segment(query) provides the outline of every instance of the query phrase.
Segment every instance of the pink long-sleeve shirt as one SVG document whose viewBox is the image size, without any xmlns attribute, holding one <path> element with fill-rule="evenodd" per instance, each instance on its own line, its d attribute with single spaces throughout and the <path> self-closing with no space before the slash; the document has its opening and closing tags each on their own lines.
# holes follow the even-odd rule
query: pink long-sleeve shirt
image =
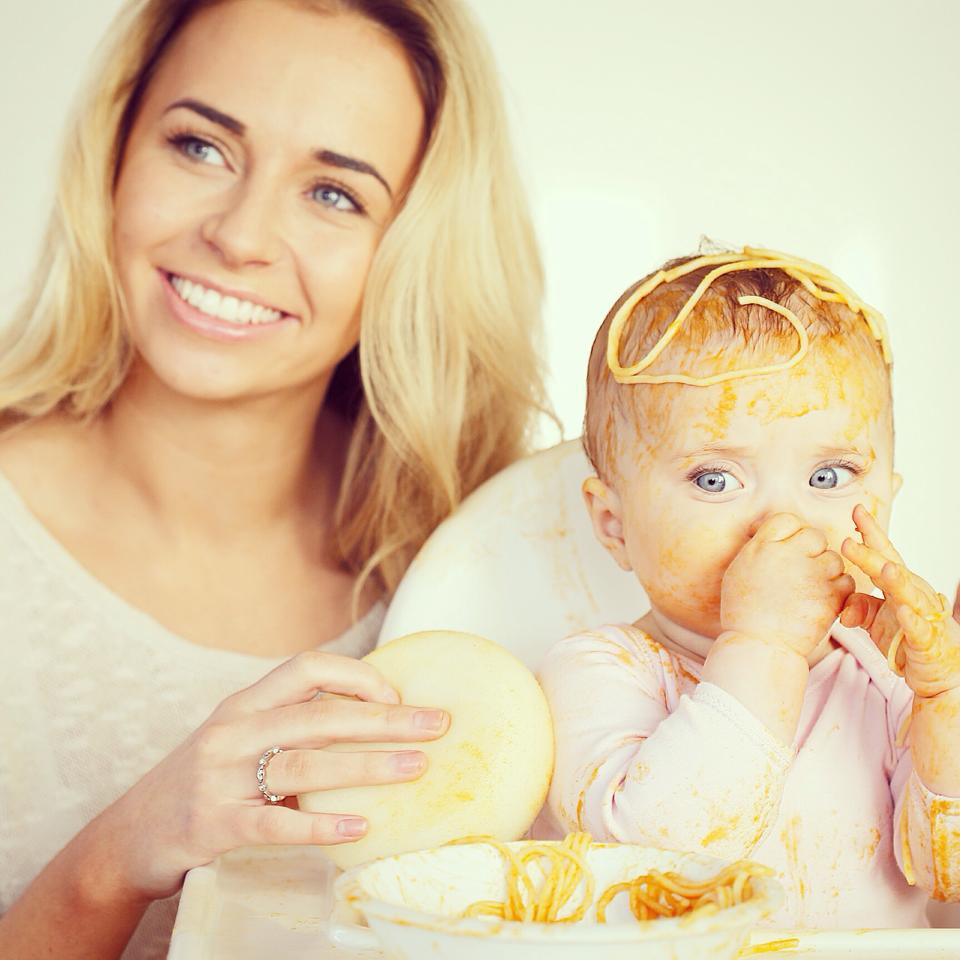
<svg viewBox="0 0 960 960">
<path fill-rule="evenodd" d="M 912 694 L 862 630 L 834 629 L 835 648 L 811 669 L 794 743 L 787 749 L 739 701 L 714 684 L 699 681 L 702 663 L 670 652 L 634 626 L 614 625 L 571 636 L 551 648 L 539 674 L 552 711 L 556 735 L 556 768 L 548 800 L 550 817 L 561 831 L 588 830 L 595 838 L 700 852 L 724 858 L 749 858 L 773 867 L 786 889 L 786 901 L 771 922 L 790 927 L 925 927 L 927 897 L 960 901 L 960 799 L 932 795 L 912 769 L 908 731 L 902 746 L 896 743 L 912 707 Z"/>
</svg>

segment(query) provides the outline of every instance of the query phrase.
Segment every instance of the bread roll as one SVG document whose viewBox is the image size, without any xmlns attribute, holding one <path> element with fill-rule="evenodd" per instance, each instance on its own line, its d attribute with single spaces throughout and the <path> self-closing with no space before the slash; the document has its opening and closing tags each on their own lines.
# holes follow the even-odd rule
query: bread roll
<svg viewBox="0 0 960 960">
<path fill-rule="evenodd" d="M 344 869 L 371 859 L 437 846 L 465 835 L 488 834 L 505 841 L 517 839 L 529 828 L 545 800 L 553 768 L 554 750 L 551 718 L 543 692 L 529 669 L 502 647 L 478 636 L 453 631 L 428 631 L 401 637 L 375 650 L 366 657 L 398 692 L 404 704 L 445 709 L 452 718 L 447 733 L 437 740 L 423 743 L 336 744 L 326 749 L 337 751 L 420 749 L 428 756 L 428 769 L 417 781 L 312 792 L 298 797 L 302 810 L 361 815 L 369 819 L 368 833 L 358 841 L 324 848 L 332 861 Z"/>
</svg>

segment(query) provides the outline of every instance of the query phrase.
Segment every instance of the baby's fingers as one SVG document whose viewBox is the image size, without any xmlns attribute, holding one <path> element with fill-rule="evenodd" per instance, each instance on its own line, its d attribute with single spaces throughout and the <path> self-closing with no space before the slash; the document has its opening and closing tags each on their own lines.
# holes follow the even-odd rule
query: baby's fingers
<svg viewBox="0 0 960 960">
<path fill-rule="evenodd" d="M 883 555 L 887 560 L 899 563 L 904 562 L 884 531 L 870 512 L 863 505 L 859 504 L 853 510 L 853 519 L 857 529 L 861 536 L 865 545 Z"/>
<path fill-rule="evenodd" d="M 958 585 L 954 601 L 952 611 L 953 618 L 960 624 L 960 583 Z"/>
<path fill-rule="evenodd" d="M 884 604 L 884 599 L 861 593 L 854 593 L 848 598 L 840 616 L 840 621 L 843 626 L 850 628 L 860 627 L 870 632 L 878 613 Z"/>
<path fill-rule="evenodd" d="M 884 555 L 877 550 L 864 544 L 858 543 L 850 538 L 846 538 L 841 545 L 841 553 L 843 557 L 852 563 L 865 573 L 873 582 L 876 586 L 882 589 L 881 576 L 883 568 L 889 561 Z"/>
<path fill-rule="evenodd" d="M 925 652 L 932 648 L 935 638 L 934 623 L 918 615 L 910 605 L 902 604 L 896 608 L 897 621 L 904 632 L 904 642 L 911 648 L 919 652 Z"/>
<path fill-rule="evenodd" d="M 920 617 L 934 616 L 943 612 L 938 595 L 925 581 L 901 564 L 890 562 L 882 567 L 878 584 L 887 596 L 900 604 L 907 604 Z"/>
</svg>

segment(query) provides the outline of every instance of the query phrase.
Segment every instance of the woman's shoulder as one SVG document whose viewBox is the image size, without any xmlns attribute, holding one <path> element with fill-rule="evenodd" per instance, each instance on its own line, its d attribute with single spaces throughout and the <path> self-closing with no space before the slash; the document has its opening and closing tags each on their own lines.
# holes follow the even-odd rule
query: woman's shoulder
<svg viewBox="0 0 960 960">
<path fill-rule="evenodd" d="M 82 470 L 88 450 L 83 426 L 78 422 L 57 415 L 11 424 L 0 424 L 0 474 L 34 513 L 42 518 L 55 514 L 58 506 L 71 501 L 65 494 L 75 485 Z"/>
<path fill-rule="evenodd" d="M 87 446 L 84 435 L 85 429 L 81 422 L 56 414 L 23 421 L 0 421 L 0 469 L 16 486 L 18 478 L 33 479 L 43 473 L 56 473 L 76 466 Z"/>
</svg>

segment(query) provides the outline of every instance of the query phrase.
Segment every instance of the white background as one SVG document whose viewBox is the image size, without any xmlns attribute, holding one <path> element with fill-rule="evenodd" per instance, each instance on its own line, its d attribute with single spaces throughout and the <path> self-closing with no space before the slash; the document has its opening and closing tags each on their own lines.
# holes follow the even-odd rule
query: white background
<svg viewBox="0 0 960 960">
<path fill-rule="evenodd" d="M 960 480 L 960 327 L 957 304 L 960 149 L 960 75 L 954 43 L 960 32 L 960 5 L 948 0 L 806 0 L 802 3 L 693 0 L 672 4 L 647 0 L 473 0 L 503 71 L 517 144 L 540 235 L 548 278 L 547 316 L 552 399 L 570 437 L 578 435 L 584 396 L 583 377 L 589 345 L 604 313 L 625 286 L 670 256 L 691 252 L 702 233 L 726 241 L 771 246 L 824 262 L 888 316 L 894 352 L 899 471 L 906 477 L 892 521 L 894 539 L 917 570 L 950 595 L 960 575 L 958 484 Z M 118 4 L 117 0 L 0 2 L 0 178 L 0 323 L 25 285 L 45 220 L 63 119 L 88 55 Z"/>
</svg>

